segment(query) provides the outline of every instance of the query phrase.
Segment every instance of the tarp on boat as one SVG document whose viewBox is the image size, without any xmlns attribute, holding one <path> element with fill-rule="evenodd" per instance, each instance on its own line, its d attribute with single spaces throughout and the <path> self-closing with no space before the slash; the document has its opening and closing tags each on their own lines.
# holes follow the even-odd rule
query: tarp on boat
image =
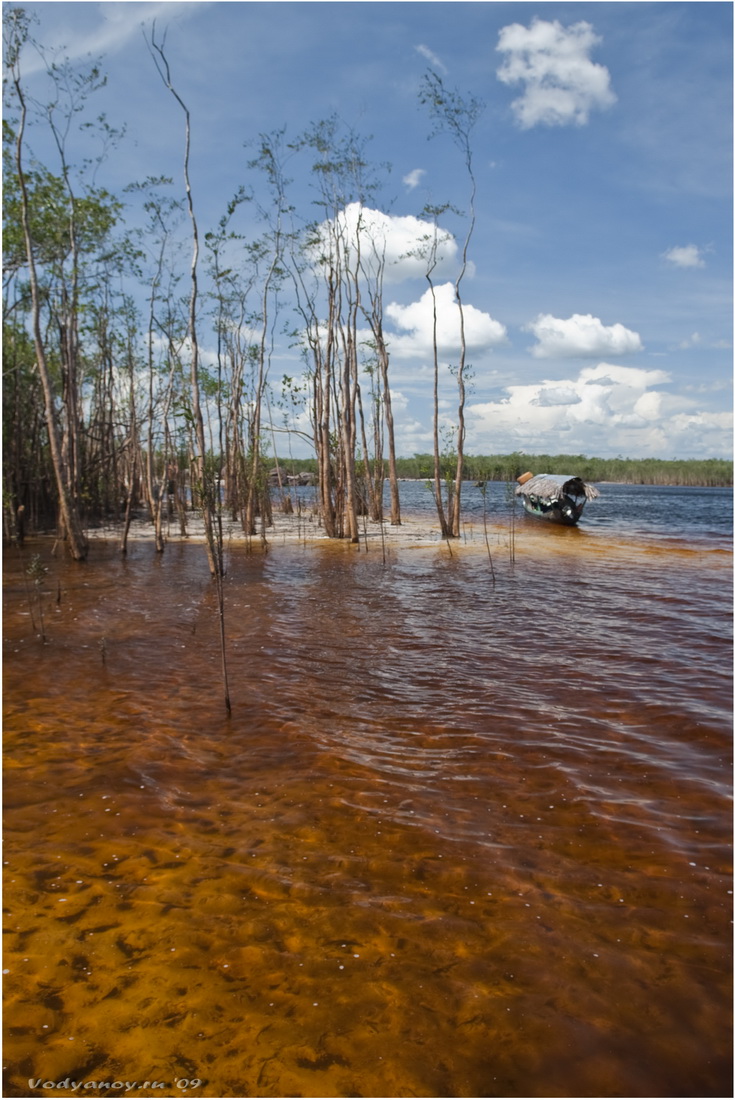
<svg viewBox="0 0 735 1100">
<path fill-rule="evenodd" d="M 517 487 L 515 495 L 535 496 L 552 502 L 557 501 L 566 495 L 576 497 L 583 496 L 587 499 L 594 499 L 600 495 L 598 489 L 575 476 L 551 474 L 541 474 L 533 477 Z"/>
</svg>

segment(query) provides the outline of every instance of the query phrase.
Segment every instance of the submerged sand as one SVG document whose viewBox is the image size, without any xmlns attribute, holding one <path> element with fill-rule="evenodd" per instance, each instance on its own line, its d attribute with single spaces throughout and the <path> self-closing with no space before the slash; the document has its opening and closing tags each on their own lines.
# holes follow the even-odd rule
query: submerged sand
<svg viewBox="0 0 735 1100">
<path fill-rule="evenodd" d="M 246 535 L 239 521 L 223 517 L 223 536 L 225 545 L 275 546 L 324 542 L 351 544 L 347 539 L 337 540 L 328 538 L 316 512 L 303 510 L 289 514 L 274 511 L 272 525 L 264 528 L 258 520 L 258 534 Z M 399 549 L 445 542 L 437 520 L 424 516 L 404 516 L 400 525 L 393 525 L 387 521 L 380 523 L 360 517 L 360 544 L 364 547 L 387 547 Z M 186 534 L 182 533 L 177 515 L 165 518 L 163 531 L 166 542 L 176 543 L 204 541 L 204 522 L 199 514 L 189 513 L 186 518 Z M 485 545 L 485 529 L 483 524 L 463 523 L 460 538 L 451 540 L 452 548 L 459 545 Z M 128 536 L 129 541 L 151 540 L 154 536 L 153 524 L 146 518 L 136 518 L 131 524 Z M 87 533 L 89 538 L 111 540 L 122 538 L 123 528 L 122 522 L 89 529 Z M 494 547 L 511 536 L 509 526 L 487 522 L 488 539 Z"/>
</svg>

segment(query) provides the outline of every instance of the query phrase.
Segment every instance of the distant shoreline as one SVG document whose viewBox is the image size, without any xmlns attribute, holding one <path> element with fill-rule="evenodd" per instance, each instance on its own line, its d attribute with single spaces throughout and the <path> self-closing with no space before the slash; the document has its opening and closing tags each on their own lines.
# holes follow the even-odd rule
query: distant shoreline
<svg viewBox="0 0 735 1100">
<path fill-rule="evenodd" d="M 504 455 L 465 455 L 463 461 L 463 483 L 486 482 L 513 482 L 523 472 L 562 474 L 579 477 L 591 483 L 630 484 L 661 486 L 730 488 L 733 484 L 733 460 L 723 458 L 701 459 L 636 459 L 624 458 L 606 459 L 576 455 L 526 454 L 518 452 Z M 415 454 L 414 457 L 396 458 L 396 472 L 399 481 L 434 481 L 434 458 L 428 454 Z M 271 458 L 274 473 L 276 466 L 283 478 L 304 473 L 316 474 L 317 470 L 315 458 Z M 456 468 L 454 457 L 442 456 L 440 463 L 442 477 L 453 479 Z M 386 481 L 388 472 L 387 460 L 383 468 Z M 375 462 L 371 461 L 371 469 L 375 477 Z"/>
<path fill-rule="evenodd" d="M 634 485 L 656 487 L 685 488 L 732 488 L 732 481 L 717 483 L 671 482 L 641 481 L 606 478 L 593 478 L 586 477 L 582 479 L 597 484 L 620 485 Z M 402 476 L 398 478 L 399 483 L 422 483 L 430 480 L 433 484 L 433 477 L 429 479 L 422 477 L 406 477 Z M 462 486 L 473 485 L 482 480 L 472 477 L 463 479 Z M 488 478 L 484 481 L 491 481 L 497 484 L 501 484 L 510 479 L 502 478 Z M 544 470 L 540 472 L 546 473 L 548 471 Z"/>
</svg>

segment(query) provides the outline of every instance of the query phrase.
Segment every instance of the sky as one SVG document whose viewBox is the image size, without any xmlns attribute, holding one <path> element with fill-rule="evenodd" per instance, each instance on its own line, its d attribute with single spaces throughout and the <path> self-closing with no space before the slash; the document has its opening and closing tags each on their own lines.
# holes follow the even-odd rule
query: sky
<svg viewBox="0 0 735 1100">
<path fill-rule="evenodd" d="M 368 151 L 384 182 L 367 215 L 387 251 L 385 309 L 398 454 L 431 451 L 431 304 L 422 263 L 407 255 L 425 232 L 424 206 L 451 203 L 459 212 L 468 210 L 468 182 L 461 155 L 446 134 L 431 135 L 431 119 L 418 102 L 422 78 L 429 67 L 450 87 L 485 104 L 472 135 L 477 214 L 462 291 L 472 379 L 466 404 L 468 454 L 535 453 L 672 458 L 732 456 L 732 5 L 728 2 L 661 3 L 341 2 L 63 2 L 22 4 L 38 20 L 33 35 L 50 51 L 63 47 L 75 62 L 100 57 L 108 80 L 95 103 L 113 125 L 126 125 L 126 138 L 100 169 L 100 181 L 118 194 L 130 181 L 164 173 L 181 179 L 182 117 L 156 71 L 142 31 L 157 23 L 177 87 L 191 112 L 193 189 L 202 233 L 215 226 L 239 186 L 255 186 L 248 164 L 257 135 L 285 127 L 288 142 L 331 114 L 370 139 Z M 453 290 L 468 218 L 450 213 L 437 279 L 443 420 L 456 421 L 456 386 L 447 364 L 457 361 L 458 317 Z M 315 192 L 307 173 L 293 165 L 293 197 L 316 217 Z M 299 373 L 299 355 L 283 342 L 276 347 L 271 376 Z M 23 70 L 30 89 L 42 97 L 43 64 L 28 53 Z M 243 232 L 258 233 L 254 203 L 244 215 Z M 34 133 L 35 149 L 45 156 L 42 133 Z"/>
</svg>

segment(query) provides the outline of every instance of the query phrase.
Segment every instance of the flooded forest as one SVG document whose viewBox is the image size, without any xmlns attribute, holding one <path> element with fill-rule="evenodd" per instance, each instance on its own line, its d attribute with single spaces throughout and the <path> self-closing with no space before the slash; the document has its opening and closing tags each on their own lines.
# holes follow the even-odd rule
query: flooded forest
<svg viewBox="0 0 735 1100">
<path fill-rule="evenodd" d="M 524 456 L 466 456 L 464 415 L 471 370 L 463 329 L 463 281 L 472 261 L 475 189 L 473 131 L 483 105 L 427 70 L 419 104 L 465 194 L 460 236 L 450 233 L 451 205 L 422 210 L 407 254 L 435 306 L 425 382 L 431 395 L 433 449 L 409 459 L 396 453 L 385 291 L 392 261 L 376 204 L 382 175 L 363 137 L 332 116 L 287 139 L 285 130 L 261 135 L 247 146 L 245 180 L 214 224 L 203 224 L 192 166 L 198 139 L 163 37 L 150 30 L 144 44 L 181 131 L 181 161 L 114 194 L 98 183 L 127 138 L 94 108 L 104 69 L 44 59 L 47 97 L 39 100 L 23 74 L 34 28 L 21 8 L 5 8 L 3 356 L 5 1096 L 79 1095 L 323 1097 L 727 1096 L 731 1086 L 731 614 L 731 529 L 730 463 L 677 466 L 676 485 L 657 465 L 617 471 L 586 526 L 564 527 L 517 515 L 511 488 Z M 451 372 L 440 357 L 438 271 L 449 246 L 456 248 L 452 303 L 461 321 Z M 603 468 L 575 455 L 575 473 L 604 480 Z M 298 172 L 311 182 L 307 208 L 292 195 Z M 453 431 L 444 430 L 449 391 Z"/>
<path fill-rule="evenodd" d="M 332 116 L 287 143 L 284 130 L 261 136 L 249 148 L 247 176 L 214 226 L 200 226 L 191 178 L 192 138 L 189 108 L 179 95 L 164 47 L 153 31 L 146 44 L 161 78 L 161 97 L 171 97 L 180 115 L 182 160 L 176 177 L 147 177 L 114 196 L 94 180 L 125 137 L 101 117 L 94 121 L 94 96 L 105 80 L 96 64 L 79 71 L 68 62 L 48 63 L 49 102 L 39 104 L 24 88 L 22 57 L 32 48 L 31 29 L 22 9 L 11 9 L 6 20 L 7 104 L 4 138 L 5 197 L 4 306 L 4 521 L 6 537 L 57 525 L 73 560 L 86 559 L 85 525 L 124 514 L 123 551 L 130 517 L 143 506 L 154 525 L 156 549 L 163 551 L 161 513 L 165 497 L 174 499 L 182 525 L 191 506 L 204 516 L 211 570 L 218 573 L 218 516 L 224 511 L 239 521 L 246 535 L 271 519 L 270 477 L 278 489 L 278 508 L 291 509 L 284 461 L 297 437 L 312 446 L 320 522 L 327 536 L 358 541 L 358 516 L 383 519 L 383 486 L 389 484 L 389 521 L 396 526 L 401 519 L 383 294 L 387 265 L 385 227 L 369 203 L 380 187 L 380 169 L 369 162 L 366 140 Z M 458 537 L 463 471 L 466 346 L 463 325 L 454 369 L 457 397 L 454 437 L 440 440 L 438 337 L 434 311 L 434 488 L 438 517 L 445 536 Z M 428 117 L 453 141 L 466 177 L 470 217 L 454 284 L 455 307 L 462 316 L 461 289 L 474 222 L 471 132 L 481 105 L 445 88 L 440 77 L 428 70 L 421 90 Z M 447 206 L 429 210 L 416 224 L 408 256 L 435 295 L 434 273 L 453 237 L 440 223 Z M 277 343 L 298 350 L 299 373 L 273 378 L 272 362 Z M 288 174 L 299 170 L 312 179 L 308 207 L 299 211 L 290 200 Z M 39 162 L 33 149 L 37 140 L 53 152 L 54 164 Z"/>
</svg>

